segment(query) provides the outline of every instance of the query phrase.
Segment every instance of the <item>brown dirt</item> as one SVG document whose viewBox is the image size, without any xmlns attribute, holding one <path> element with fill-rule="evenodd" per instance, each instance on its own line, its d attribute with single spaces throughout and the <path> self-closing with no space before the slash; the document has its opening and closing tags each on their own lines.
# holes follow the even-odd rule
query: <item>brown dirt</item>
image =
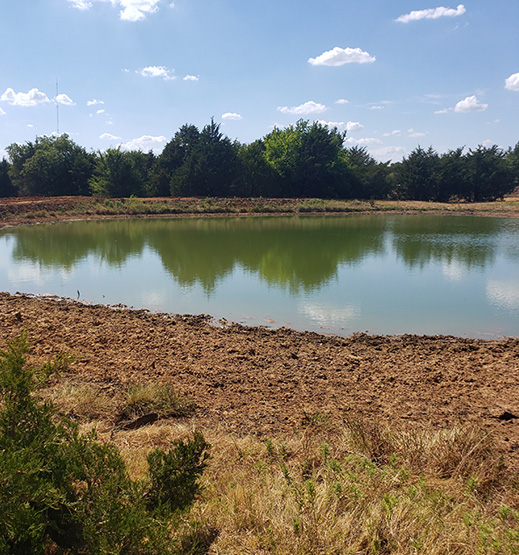
<svg viewBox="0 0 519 555">
<path fill-rule="evenodd" d="M 41 362 L 65 350 L 76 356 L 67 379 L 96 383 L 115 390 L 124 383 L 153 381 L 170 383 L 197 403 L 194 421 L 202 427 L 224 427 L 235 433 L 267 435 L 290 433 L 325 416 L 338 425 L 346 418 L 439 428 L 447 428 L 459 423 L 473 423 L 493 432 L 509 466 L 519 469 L 519 420 L 511 416 L 519 416 L 519 338 L 491 341 L 439 336 L 373 336 L 358 334 L 348 338 L 330 337 L 285 329 L 271 330 L 238 326 L 218 327 L 211 324 L 209 317 L 154 314 L 145 311 L 78 303 L 71 300 L 0 293 L 0 337 L 5 338 L 27 330 L 33 345 L 30 358 Z"/>
</svg>

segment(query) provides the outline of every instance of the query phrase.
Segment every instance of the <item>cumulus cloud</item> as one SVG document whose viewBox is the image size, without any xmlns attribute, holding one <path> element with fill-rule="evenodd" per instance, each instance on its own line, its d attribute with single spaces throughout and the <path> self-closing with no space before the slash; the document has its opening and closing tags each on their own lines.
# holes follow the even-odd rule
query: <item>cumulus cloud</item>
<svg viewBox="0 0 519 555">
<path fill-rule="evenodd" d="M 434 111 L 434 114 L 445 114 L 450 112 L 465 113 L 476 111 L 484 111 L 488 108 L 488 104 L 481 103 L 475 95 L 467 97 L 459 102 L 453 107 L 445 108 L 438 110 Z"/>
<path fill-rule="evenodd" d="M 6 113 L 1 107 L 0 110 L 0 116 L 6 115 Z"/>
<path fill-rule="evenodd" d="M 109 133 L 102 133 L 99 138 L 103 140 L 108 140 L 112 141 L 117 140 L 121 140 L 121 137 L 115 136 Z"/>
<path fill-rule="evenodd" d="M 34 106 L 50 102 L 50 101 L 46 94 L 40 91 L 36 88 L 31 89 L 27 94 L 22 92 L 16 93 L 12 88 L 8 88 L 0 97 L 0 101 L 5 101 L 14 106 L 25 106 L 23 107 Z"/>
<path fill-rule="evenodd" d="M 144 77 L 157 77 L 167 81 L 168 80 L 172 80 L 176 78 L 174 74 L 175 69 L 169 69 L 164 66 L 148 66 L 140 70 L 137 70 L 137 73 Z"/>
<path fill-rule="evenodd" d="M 509 90 L 515 91 L 519 91 L 519 73 L 516 73 L 509 76 L 505 81 L 505 88 Z"/>
<path fill-rule="evenodd" d="M 475 111 L 484 111 L 488 108 L 488 104 L 480 103 L 476 96 L 472 94 L 472 96 L 467 97 L 463 100 L 459 101 L 454 107 L 454 111 L 460 113 L 465 113 Z"/>
<path fill-rule="evenodd" d="M 96 114 L 100 115 L 105 113 L 105 110 L 104 109 L 100 109 L 96 111 Z"/>
<path fill-rule="evenodd" d="M 103 105 L 104 103 L 105 102 L 100 100 L 94 99 L 87 101 L 86 105 L 89 106 L 99 105 Z"/>
<path fill-rule="evenodd" d="M 364 127 L 360 122 L 354 122 L 350 121 L 346 122 L 336 122 L 332 121 L 328 122 L 321 120 L 317 121 L 319 123 L 333 129 L 333 128 L 337 128 L 339 131 L 344 132 L 344 131 L 349 132 L 361 131 Z"/>
<path fill-rule="evenodd" d="M 75 106 L 76 104 L 68 95 L 64 94 L 60 94 L 55 97 L 55 101 L 59 104 L 67 106 Z"/>
<path fill-rule="evenodd" d="M 123 20 L 135 22 L 144 19 L 149 14 L 158 11 L 157 3 L 161 0 L 119 0 L 122 9 L 120 12 L 120 18 Z"/>
<path fill-rule="evenodd" d="M 395 157 L 402 158 L 406 153 L 406 149 L 401 146 L 388 146 L 369 150 L 370 154 L 376 159 L 381 162 L 387 162 L 394 159 Z"/>
<path fill-rule="evenodd" d="M 83 11 L 90 9 L 93 5 L 94 2 L 104 2 L 109 1 L 114 6 L 120 7 L 119 15 L 121 20 L 129 21 L 133 22 L 145 19 L 147 15 L 158 11 L 158 4 L 161 0 L 76 0 L 69 0 L 73 7 Z"/>
<path fill-rule="evenodd" d="M 392 130 L 394 131 L 384 133 L 383 135 L 384 137 L 395 136 L 400 136 L 401 132 L 401 130 Z"/>
<path fill-rule="evenodd" d="M 346 48 L 334 47 L 333 49 L 325 52 L 315 58 L 309 58 L 308 61 L 311 65 L 317 65 L 333 66 L 335 67 L 350 63 L 373 63 L 376 58 L 367 52 L 363 51 L 359 48 L 352 48 L 348 47 Z"/>
<path fill-rule="evenodd" d="M 131 140 L 127 142 L 122 144 L 122 148 L 126 150 L 138 150 L 146 152 L 150 150 L 160 149 L 167 140 L 165 136 L 154 136 L 144 135 L 142 136 Z"/>
<path fill-rule="evenodd" d="M 243 119 L 241 115 L 237 113 L 234 113 L 228 112 L 223 114 L 222 114 L 221 118 L 225 120 L 241 120 Z"/>
<path fill-rule="evenodd" d="M 341 98 L 334 102 L 337 104 L 344 105 L 342 104 L 347 104 L 350 102 L 346 99 Z"/>
<path fill-rule="evenodd" d="M 412 138 L 418 138 L 426 136 L 426 133 L 422 132 L 418 132 L 411 128 L 412 129 L 408 129 L 409 137 Z"/>
<path fill-rule="evenodd" d="M 183 78 L 184 81 L 197 81 L 199 80 L 199 76 L 191 75 L 187 74 L 189 75 L 185 75 Z"/>
<path fill-rule="evenodd" d="M 382 144 L 381 140 L 377 138 L 362 138 L 358 139 L 350 137 L 349 137 L 345 139 L 345 144 L 351 146 L 366 146 Z"/>
<path fill-rule="evenodd" d="M 276 108 L 282 113 L 297 115 L 307 115 L 318 114 L 324 112 L 327 108 L 325 105 L 312 101 L 308 101 L 298 106 L 289 107 L 285 106 Z"/>
<path fill-rule="evenodd" d="M 455 8 L 438 7 L 436 8 L 413 11 L 407 14 L 401 16 L 396 19 L 397 22 L 407 23 L 424 19 L 436 19 L 444 17 L 455 17 L 460 16 L 466 13 L 466 9 L 462 3 Z"/>
<path fill-rule="evenodd" d="M 92 3 L 86 0 L 69 0 L 69 1 L 72 5 L 74 7 L 80 10 L 86 10 L 91 8 L 92 7 Z"/>
</svg>

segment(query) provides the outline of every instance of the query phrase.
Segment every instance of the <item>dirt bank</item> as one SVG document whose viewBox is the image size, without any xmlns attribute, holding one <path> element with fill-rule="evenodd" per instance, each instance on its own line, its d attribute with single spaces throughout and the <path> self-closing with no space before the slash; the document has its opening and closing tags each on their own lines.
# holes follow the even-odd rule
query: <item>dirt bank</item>
<svg viewBox="0 0 519 555">
<path fill-rule="evenodd" d="M 449 427 L 458 423 L 474 423 L 494 433 L 509 465 L 519 469 L 519 373 L 519 339 L 488 341 L 439 336 L 426 337 L 407 335 L 402 337 L 357 335 L 347 338 L 328 337 L 285 329 L 271 330 L 238 326 L 216 327 L 203 317 L 186 317 L 95 305 L 86 305 L 66 300 L 0 293 L 0 342 L 26 329 L 33 344 L 31 356 L 37 362 L 63 351 L 73 353 L 76 358 L 66 379 L 100 384 L 114 390 L 124 383 L 154 381 L 170 383 L 196 402 L 195 422 L 205 427 L 224 426 L 231 432 L 267 435 L 289 433 L 315 420 L 325 418 L 336 425 L 349 418 L 438 427 Z"/>
</svg>

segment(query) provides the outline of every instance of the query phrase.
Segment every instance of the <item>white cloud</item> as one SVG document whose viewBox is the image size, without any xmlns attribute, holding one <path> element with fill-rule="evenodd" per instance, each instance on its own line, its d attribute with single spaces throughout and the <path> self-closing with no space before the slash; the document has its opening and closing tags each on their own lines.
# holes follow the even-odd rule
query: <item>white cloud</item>
<svg viewBox="0 0 519 555">
<path fill-rule="evenodd" d="M 148 66 L 136 72 L 144 77 L 158 77 L 164 80 L 172 80 L 176 78 L 174 74 L 175 69 L 169 69 L 164 66 Z"/>
<path fill-rule="evenodd" d="M 370 154 L 376 159 L 381 162 L 386 162 L 392 160 L 396 157 L 402 158 L 406 153 L 406 149 L 401 146 L 388 146 L 369 150 Z"/>
<path fill-rule="evenodd" d="M 163 136 L 154 136 L 144 135 L 140 137 L 133 139 L 126 143 L 122 144 L 122 148 L 126 150 L 140 150 L 146 152 L 150 150 L 154 150 L 159 148 L 163 146 L 167 139 Z"/>
<path fill-rule="evenodd" d="M 189 75 L 190 74 L 186 75 L 183 78 L 184 81 L 199 81 L 199 76 Z"/>
<path fill-rule="evenodd" d="M 40 91 L 36 88 L 31 89 L 28 93 L 23 93 L 21 92 L 17 93 L 11 88 L 7 88 L 0 98 L 1 101 L 5 101 L 14 106 L 36 106 L 36 105 L 50 102 L 50 101 L 46 94 Z"/>
<path fill-rule="evenodd" d="M 105 110 L 104 109 L 100 109 L 96 111 L 96 114 L 100 115 L 105 113 Z"/>
<path fill-rule="evenodd" d="M 120 18 L 123 20 L 135 22 L 144 19 L 149 14 L 158 11 L 157 3 L 161 0 L 118 0 L 122 8 L 120 12 Z"/>
<path fill-rule="evenodd" d="M 466 9 L 462 3 L 455 8 L 438 7 L 436 8 L 413 11 L 407 14 L 401 16 L 396 19 L 397 22 L 407 23 L 424 19 L 437 19 L 443 17 L 455 17 L 460 16 L 466 13 Z"/>
<path fill-rule="evenodd" d="M 55 97 L 55 101 L 59 104 L 67 106 L 73 106 L 77 104 L 67 95 L 65 94 L 60 94 Z"/>
<path fill-rule="evenodd" d="M 222 119 L 227 120 L 241 120 L 243 119 L 241 115 L 237 113 L 234 113 L 228 112 L 221 115 Z"/>
<path fill-rule="evenodd" d="M 350 102 L 346 99 L 341 98 L 334 102 L 337 104 L 342 104 L 340 105 L 347 104 Z"/>
<path fill-rule="evenodd" d="M 410 129 L 408 129 L 409 137 L 412 138 L 417 138 L 426 136 L 426 133 L 422 132 L 417 132 L 412 128 Z"/>
<path fill-rule="evenodd" d="M 373 145 L 382 144 L 381 140 L 377 138 L 364 138 L 356 139 L 351 137 L 347 137 L 344 142 L 348 145 L 351 146 L 368 146 Z"/>
<path fill-rule="evenodd" d="M 381 105 L 372 105 L 367 109 L 374 110 L 381 110 L 385 108 L 385 106 Z"/>
<path fill-rule="evenodd" d="M 346 122 L 334 122 L 332 121 L 328 122 L 321 120 L 317 122 L 330 128 L 336 128 L 340 131 L 353 132 L 362 130 L 365 127 L 359 122 L 354 122 L 350 121 Z"/>
<path fill-rule="evenodd" d="M 0 110 L 0 116 L 6 115 L 6 113 L 1 107 Z"/>
<path fill-rule="evenodd" d="M 87 101 L 86 105 L 89 106 L 99 105 L 103 105 L 104 103 L 105 102 L 100 100 L 94 99 L 92 100 Z"/>
<path fill-rule="evenodd" d="M 93 5 L 94 2 L 104 2 L 109 1 L 112 6 L 118 6 L 121 8 L 119 14 L 121 20 L 129 21 L 133 22 L 145 19 L 147 15 L 158 11 L 157 5 L 161 0 L 76 0 L 69 0 L 73 7 L 84 11 L 90 9 Z"/>
<path fill-rule="evenodd" d="M 86 0 L 69 0 L 69 1 L 72 5 L 74 7 L 81 10 L 86 10 L 91 8 L 92 7 L 92 3 Z"/>
<path fill-rule="evenodd" d="M 103 140 L 112 140 L 110 141 L 117 140 L 121 140 L 121 137 L 115 136 L 109 133 L 102 133 L 99 138 Z"/>
<path fill-rule="evenodd" d="M 290 107 L 279 107 L 276 109 L 282 113 L 298 115 L 305 115 L 318 114 L 324 112 L 327 108 L 325 105 L 312 101 L 308 101 L 298 106 Z"/>
<path fill-rule="evenodd" d="M 315 58 L 309 58 L 307 62 L 312 65 L 341 66 L 348 63 L 373 63 L 377 59 L 359 48 L 352 48 L 348 47 L 346 48 L 334 47 L 333 49 L 325 52 Z"/>
<path fill-rule="evenodd" d="M 445 108 L 443 109 L 442 109 L 434 111 L 434 114 L 442 114 L 449 113 L 447 112 L 454 110 L 451 108 Z"/>
<path fill-rule="evenodd" d="M 383 134 L 384 137 L 395 136 L 399 136 L 401 134 L 401 130 L 394 130 L 390 132 L 388 132 Z"/>
<path fill-rule="evenodd" d="M 454 108 L 454 111 L 460 113 L 465 113 L 475 111 L 484 111 L 488 108 L 488 104 L 480 103 L 476 96 L 472 95 L 457 103 Z"/>
<path fill-rule="evenodd" d="M 519 91 L 519 73 L 516 73 L 509 76 L 505 81 L 505 88 L 509 90 L 515 91 Z"/>
</svg>

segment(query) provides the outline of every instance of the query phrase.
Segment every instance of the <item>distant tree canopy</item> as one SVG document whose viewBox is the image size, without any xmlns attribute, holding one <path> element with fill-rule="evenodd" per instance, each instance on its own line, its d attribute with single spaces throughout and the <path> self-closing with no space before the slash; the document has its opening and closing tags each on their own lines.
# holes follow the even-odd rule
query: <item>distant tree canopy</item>
<svg viewBox="0 0 519 555">
<path fill-rule="evenodd" d="M 96 153 L 88 152 L 65 135 L 57 137 L 38 137 L 35 141 L 22 144 L 14 143 L 7 147 L 8 159 L 0 161 L 0 196 L 28 196 L 89 195 L 117 197 L 138 196 L 284 197 L 353 198 L 374 199 L 397 198 L 413 200 L 447 202 L 451 200 L 463 200 L 468 202 L 489 201 L 501 198 L 519 186 L 519 144 L 505 151 L 496 146 L 482 146 L 466 151 L 462 147 L 440 155 L 431 147 L 425 149 L 419 146 L 399 163 L 379 163 L 362 147 L 346 147 L 345 133 L 321 123 L 302 120 L 283 129 L 276 128 L 264 137 L 249 144 L 234 142 L 221 132 L 220 125 L 212 121 L 201 129 L 187 123 L 178 130 L 159 155 L 137 151 L 124 151 L 119 147 Z"/>
<path fill-rule="evenodd" d="M 72 195 L 89 195 L 88 183 L 93 171 L 95 160 L 95 156 L 76 144 L 65 134 L 58 137 L 37 137 L 34 143 L 30 142 L 23 144 L 14 143 L 7 147 L 7 151 L 11 164 L 9 172 L 12 183 L 20 196 L 49 196 Z"/>
</svg>

